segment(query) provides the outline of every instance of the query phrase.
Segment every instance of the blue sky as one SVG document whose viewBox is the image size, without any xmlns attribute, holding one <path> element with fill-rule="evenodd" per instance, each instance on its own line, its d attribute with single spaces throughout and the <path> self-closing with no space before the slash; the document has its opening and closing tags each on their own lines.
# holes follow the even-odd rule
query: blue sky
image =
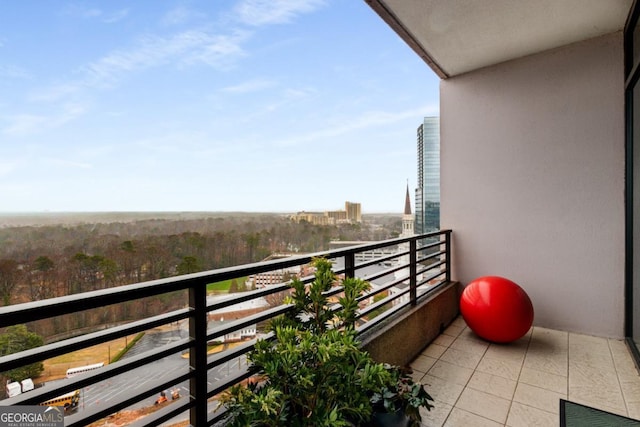
<svg viewBox="0 0 640 427">
<path fill-rule="evenodd" d="M 416 184 L 416 130 L 424 116 L 438 115 L 438 78 L 362 0 L 87 1 L 23 0 L 0 4 L 0 212 L 85 211 L 233 211 L 286 212 L 340 209 L 346 200 L 362 203 L 363 213 L 402 211 L 407 180 L 412 191 Z"/>
</svg>

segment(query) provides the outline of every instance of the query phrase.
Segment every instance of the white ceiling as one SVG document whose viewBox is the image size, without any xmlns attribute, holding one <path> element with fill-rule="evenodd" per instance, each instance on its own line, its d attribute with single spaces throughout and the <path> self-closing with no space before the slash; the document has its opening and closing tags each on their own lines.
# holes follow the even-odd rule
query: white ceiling
<svg viewBox="0 0 640 427">
<path fill-rule="evenodd" d="M 365 0 L 442 78 L 449 77 L 487 66 L 598 36 L 622 30 L 633 0 Z"/>
</svg>

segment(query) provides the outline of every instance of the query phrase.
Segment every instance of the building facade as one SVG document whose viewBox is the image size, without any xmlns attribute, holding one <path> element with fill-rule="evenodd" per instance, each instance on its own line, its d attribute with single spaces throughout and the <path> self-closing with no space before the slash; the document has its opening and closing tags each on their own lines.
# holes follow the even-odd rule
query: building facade
<svg viewBox="0 0 640 427">
<path fill-rule="evenodd" d="M 332 225 L 348 223 L 358 223 L 362 222 L 361 204 L 347 201 L 345 203 L 345 210 L 341 210 L 318 212 L 307 212 L 303 211 L 295 214 L 290 217 L 295 222 L 305 221 L 315 225 Z"/>
<path fill-rule="evenodd" d="M 425 117 L 422 124 L 417 128 L 417 187 L 415 191 L 415 233 L 420 234 L 440 229 L 440 117 Z"/>
<path fill-rule="evenodd" d="M 346 218 L 348 221 L 353 223 L 358 222 L 362 222 L 361 209 L 361 204 L 347 201 L 345 203 Z"/>
<path fill-rule="evenodd" d="M 328 216 L 326 212 L 306 212 L 302 211 L 295 214 L 290 217 L 292 221 L 298 222 L 305 221 L 311 224 L 316 225 L 335 225 L 335 220 Z"/>
<path fill-rule="evenodd" d="M 326 212 L 326 214 L 331 220 L 335 224 L 347 222 L 347 211 L 338 210 L 336 211 L 330 211 Z"/>
</svg>

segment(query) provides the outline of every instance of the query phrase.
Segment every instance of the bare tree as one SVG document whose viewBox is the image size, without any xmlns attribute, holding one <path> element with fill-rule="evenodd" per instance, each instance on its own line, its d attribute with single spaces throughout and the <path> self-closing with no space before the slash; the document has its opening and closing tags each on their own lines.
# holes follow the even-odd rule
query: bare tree
<svg viewBox="0 0 640 427">
<path fill-rule="evenodd" d="M 0 294 L 2 298 L 4 306 L 11 304 L 11 297 L 15 288 L 19 282 L 22 271 L 16 261 L 11 259 L 2 259 L 0 262 Z"/>
</svg>

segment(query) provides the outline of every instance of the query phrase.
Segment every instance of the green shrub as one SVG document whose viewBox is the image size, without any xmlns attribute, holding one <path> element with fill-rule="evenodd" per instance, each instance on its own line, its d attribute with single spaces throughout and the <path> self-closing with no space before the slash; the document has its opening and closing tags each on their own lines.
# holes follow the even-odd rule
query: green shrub
<svg viewBox="0 0 640 427">
<path fill-rule="evenodd" d="M 297 279 L 292 280 L 293 291 L 290 301 L 294 307 L 293 311 L 272 321 L 270 328 L 275 337 L 273 341 L 262 340 L 257 342 L 254 350 L 248 354 L 248 359 L 260 373 L 260 381 L 232 387 L 222 398 L 220 403 L 228 409 L 228 426 L 350 426 L 367 424 L 375 411 L 404 412 L 416 426 L 420 423 L 419 407 L 431 408 L 431 398 L 421 385 L 413 382 L 410 376 L 397 367 L 376 362 L 360 346 L 355 328 L 358 306 L 357 299 L 370 285 L 361 279 L 349 278 L 342 280 L 344 290 L 338 301 L 343 310 L 335 312 L 326 294 L 336 281 L 330 262 L 324 259 L 315 259 L 314 264 L 316 269 L 314 281 L 308 286 Z"/>
</svg>

